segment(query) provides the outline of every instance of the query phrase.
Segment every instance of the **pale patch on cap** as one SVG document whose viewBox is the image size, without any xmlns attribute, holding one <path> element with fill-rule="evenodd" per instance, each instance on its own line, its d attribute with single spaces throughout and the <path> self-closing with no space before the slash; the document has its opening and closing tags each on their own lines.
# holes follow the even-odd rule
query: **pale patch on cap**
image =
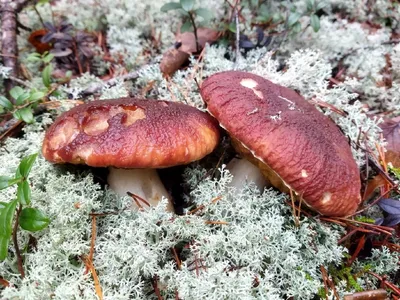
<svg viewBox="0 0 400 300">
<path fill-rule="evenodd" d="M 327 204 L 331 199 L 332 194 L 329 192 L 325 192 L 325 194 L 324 192 L 321 200 L 321 204 Z"/>
<path fill-rule="evenodd" d="M 134 109 L 136 110 L 126 110 L 125 108 L 124 112 L 126 113 L 126 117 L 123 121 L 122 124 L 125 126 L 129 126 L 139 120 L 147 118 L 146 117 L 146 116 L 143 109 L 139 108 Z"/>
<path fill-rule="evenodd" d="M 240 81 L 240 84 L 244 87 L 251 89 L 254 93 L 255 95 L 261 99 L 263 99 L 264 98 L 262 92 L 255 89 L 258 85 L 258 83 L 254 80 L 250 78 L 245 78 Z"/>
<path fill-rule="evenodd" d="M 51 150 L 57 150 L 63 147 L 72 142 L 75 138 L 80 132 L 78 124 L 72 119 L 66 119 L 63 123 L 58 126 L 54 133 L 51 137 L 49 141 L 49 146 Z"/>
</svg>

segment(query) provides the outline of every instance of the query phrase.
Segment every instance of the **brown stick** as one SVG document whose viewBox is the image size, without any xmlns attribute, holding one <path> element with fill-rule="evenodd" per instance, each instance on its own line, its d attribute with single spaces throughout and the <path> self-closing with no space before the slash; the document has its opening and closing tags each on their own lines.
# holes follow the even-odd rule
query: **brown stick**
<svg viewBox="0 0 400 300">
<path fill-rule="evenodd" d="M 1 27 L 2 37 L 2 42 L 1 40 L 2 48 L 1 52 L 3 59 L 3 66 L 10 68 L 10 75 L 14 77 L 18 77 L 19 71 L 18 63 L 17 28 L 17 14 L 30 2 L 33 0 L 0 0 Z M 4 83 L 7 96 L 14 85 L 10 79 L 5 79 Z"/>
<path fill-rule="evenodd" d="M 377 290 L 372 290 L 354 293 L 350 295 L 346 295 L 344 296 L 344 300 L 369 300 L 367 299 L 382 300 L 387 299 L 387 292 L 383 289 L 379 289 Z"/>
<path fill-rule="evenodd" d="M 4 278 L 0 277 L 0 285 L 3 285 L 1 286 L 6 287 L 10 286 L 10 283 L 6 280 Z"/>
</svg>

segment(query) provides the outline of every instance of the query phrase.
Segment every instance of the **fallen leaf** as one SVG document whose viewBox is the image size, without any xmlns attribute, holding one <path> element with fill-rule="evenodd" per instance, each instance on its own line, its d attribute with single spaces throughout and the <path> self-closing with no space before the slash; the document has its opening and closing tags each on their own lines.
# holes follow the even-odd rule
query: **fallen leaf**
<svg viewBox="0 0 400 300">
<path fill-rule="evenodd" d="M 197 52 L 195 36 L 193 32 L 183 32 L 185 33 L 180 33 L 176 35 L 176 41 L 182 45 L 178 49 L 184 52 L 191 54 Z M 217 40 L 219 36 L 219 32 L 215 30 L 208 28 L 198 28 L 197 33 L 199 45 L 199 52 L 205 47 L 206 43 L 212 43 Z"/>
<path fill-rule="evenodd" d="M 400 168 L 400 117 L 395 117 L 397 118 L 390 119 L 379 125 L 383 131 L 383 135 L 386 140 L 387 144 L 386 146 L 387 152 L 385 153 L 386 163 L 391 163 L 394 168 Z"/>
<path fill-rule="evenodd" d="M 188 59 L 190 55 L 188 53 L 181 51 L 177 49 L 171 49 L 164 53 L 160 65 L 160 69 L 164 76 L 168 75 L 170 76 L 178 70 Z"/>
</svg>

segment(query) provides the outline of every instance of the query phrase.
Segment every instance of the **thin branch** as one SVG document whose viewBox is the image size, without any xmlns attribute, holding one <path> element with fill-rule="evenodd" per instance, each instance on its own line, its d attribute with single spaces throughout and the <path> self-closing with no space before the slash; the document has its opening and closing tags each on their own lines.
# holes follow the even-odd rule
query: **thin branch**
<svg viewBox="0 0 400 300">
<path fill-rule="evenodd" d="M 29 32 L 33 31 L 32 30 L 32 29 L 28 27 L 23 24 L 18 20 L 17 21 L 17 27 Z"/>
<path fill-rule="evenodd" d="M 192 12 L 188 12 L 194 31 L 194 33 L 196 44 L 196 52 L 199 53 L 200 51 L 199 43 L 198 40 L 197 29 L 193 15 L 193 13 Z"/>
<path fill-rule="evenodd" d="M 236 32 L 236 53 L 235 64 L 235 68 L 237 67 L 239 60 L 241 56 L 240 49 L 240 34 L 239 21 L 237 8 L 235 8 L 235 14 Z"/>
<path fill-rule="evenodd" d="M 30 89 L 32 89 L 34 87 L 30 82 L 26 81 L 23 80 L 13 76 L 8 76 L 8 80 L 9 79 L 20 84 L 21 85 L 22 85 Z"/>
<path fill-rule="evenodd" d="M 91 215 L 92 219 L 92 224 L 91 241 L 89 255 L 82 255 L 82 259 L 85 264 L 86 268 L 86 272 L 90 271 L 92 274 L 93 279 L 95 288 L 95 291 L 97 295 L 99 300 L 103 300 L 103 294 L 99 279 L 95 268 L 93 262 L 94 251 L 95 245 L 95 241 L 97 232 L 96 221 L 96 217 L 95 215 Z"/>
<path fill-rule="evenodd" d="M 41 24 L 42 24 L 43 27 L 45 27 L 44 24 L 44 22 L 35 4 L 33 7 L 36 13 L 37 14 Z"/>
</svg>

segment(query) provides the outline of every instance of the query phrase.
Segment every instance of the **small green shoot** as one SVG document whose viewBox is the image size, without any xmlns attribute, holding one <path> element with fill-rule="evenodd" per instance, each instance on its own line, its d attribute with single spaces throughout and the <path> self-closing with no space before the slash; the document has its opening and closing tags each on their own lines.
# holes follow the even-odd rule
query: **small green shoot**
<svg viewBox="0 0 400 300">
<path fill-rule="evenodd" d="M 165 4 L 161 7 L 161 11 L 166 12 L 173 10 L 181 10 L 188 18 L 183 24 L 180 29 L 181 33 L 193 30 L 195 36 L 196 44 L 196 49 L 199 53 L 199 45 L 197 33 L 197 27 L 195 21 L 195 17 L 198 16 L 202 18 L 204 22 L 209 22 L 213 17 L 213 13 L 209 10 L 205 8 L 199 8 L 195 9 L 195 0 L 180 0 L 180 2 L 169 2 Z"/>
<path fill-rule="evenodd" d="M 0 176 L 0 190 L 17 184 L 17 194 L 15 199 L 7 203 L 4 202 L 0 202 L 0 261 L 5 260 L 8 253 L 9 242 L 14 232 L 18 228 L 18 224 L 22 229 L 32 232 L 35 232 L 43 229 L 47 227 L 50 221 L 40 210 L 30 207 L 31 201 L 31 189 L 28 177 L 35 161 L 37 157 L 37 154 L 32 154 L 22 159 L 15 173 L 15 177 L 4 176 Z M 12 226 L 14 222 L 14 230 Z M 16 239 L 14 239 L 14 243 L 16 243 Z M 16 249 L 20 248 L 16 245 Z"/>
</svg>

